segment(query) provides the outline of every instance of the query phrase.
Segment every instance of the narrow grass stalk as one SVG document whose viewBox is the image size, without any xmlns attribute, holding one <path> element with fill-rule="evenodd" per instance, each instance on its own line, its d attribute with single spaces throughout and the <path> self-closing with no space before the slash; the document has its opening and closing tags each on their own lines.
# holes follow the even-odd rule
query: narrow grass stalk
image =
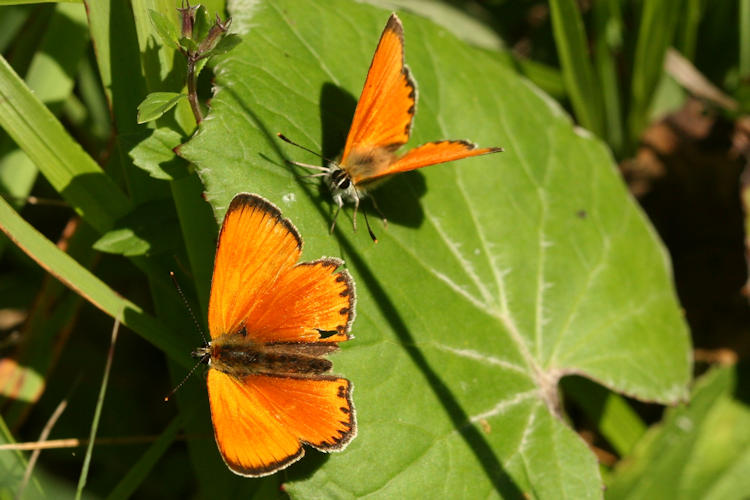
<svg viewBox="0 0 750 500">
<path fill-rule="evenodd" d="M 110 346 L 108 351 L 106 363 L 98 398 L 92 423 L 88 446 L 86 452 L 83 465 L 76 492 L 76 500 L 80 500 L 86 482 L 95 439 L 103 405 L 114 355 L 114 351 L 119 330 L 120 322 L 119 318 L 115 318 L 111 336 Z"/>
</svg>

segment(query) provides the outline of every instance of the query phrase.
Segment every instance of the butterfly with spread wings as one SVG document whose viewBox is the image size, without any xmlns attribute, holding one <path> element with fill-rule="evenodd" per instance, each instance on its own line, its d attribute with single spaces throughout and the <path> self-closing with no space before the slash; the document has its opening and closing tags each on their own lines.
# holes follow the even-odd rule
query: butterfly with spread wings
<svg viewBox="0 0 750 500">
<path fill-rule="evenodd" d="M 332 233 L 338 215 L 346 200 L 354 203 L 353 227 L 356 231 L 356 216 L 360 201 L 371 190 L 392 174 L 409 171 L 428 166 L 502 151 L 501 147 L 479 148 L 467 140 L 445 140 L 426 143 L 399 156 L 396 151 L 409 141 L 417 96 L 415 83 L 408 68 L 404 62 L 404 46 L 403 25 L 394 12 L 388 20 L 377 47 L 356 109 L 341 158 L 338 162 L 330 162 L 323 167 L 295 162 L 291 163 L 320 171 L 311 177 L 324 177 L 337 207 L 331 227 Z M 277 134 L 283 140 L 302 148 L 282 134 Z M 368 229 L 373 240 L 376 239 L 368 223 Z"/>
<path fill-rule="evenodd" d="M 230 470 L 239 475 L 254 477 L 268 475 L 286 467 L 303 456 L 305 444 L 326 452 L 342 450 L 355 437 L 357 429 L 350 380 L 329 373 L 333 364 L 323 356 L 338 350 L 338 343 L 349 340 L 355 313 L 355 290 L 353 280 L 338 258 L 323 258 L 315 261 L 298 263 L 302 250 L 302 239 L 293 224 L 271 203 L 258 195 L 239 193 L 232 201 L 225 215 L 216 251 L 208 313 L 210 342 L 192 353 L 210 366 L 207 385 L 216 442 L 222 457 Z"/>
</svg>

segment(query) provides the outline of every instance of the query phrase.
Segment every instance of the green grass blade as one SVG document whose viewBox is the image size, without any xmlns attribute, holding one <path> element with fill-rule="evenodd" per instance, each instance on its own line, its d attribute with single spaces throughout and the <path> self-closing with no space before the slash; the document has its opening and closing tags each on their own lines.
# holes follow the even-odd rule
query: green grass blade
<svg viewBox="0 0 750 500">
<path fill-rule="evenodd" d="M 0 7 L 4 6 L 17 5 L 31 4 L 50 3 L 82 3 L 82 0 L 0 0 Z"/>
<path fill-rule="evenodd" d="M 85 11 L 81 4 L 58 4 L 53 12 L 47 29 L 43 34 L 38 51 L 34 53 L 29 65 L 25 80 L 30 90 L 44 103 L 54 111 L 60 108 L 61 103 L 70 96 L 73 86 L 73 76 L 83 55 L 88 37 Z M 8 136 L 0 133 L 0 193 L 8 196 L 16 208 L 21 207 L 25 202 L 37 178 L 37 169 L 25 153 L 19 149 Z M 0 243 L 0 253 L 4 245 L 3 239 Z"/>
<path fill-rule="evenodd" d="M 740 44 L 740 49 L 739 72 L 742 77 L 750 75 L 750 0 L 740 0 L 739 5 L 740 14 L 739 19 L 740 24 L 739 28 Z"/>
<path fill-rule="evenodd" d="M 4 58 L 0 58 L 0 124 L 36 165 L 54 188 L 98 231 L 103 232 L 110 228 L 114 220 L 127 212 L 130 204 L 126 197 L 96 163 L 66 131 L 62 125 L 16 74 Z"/>
<path fill-rule="evenodd" d="M 574 112 L 579 123 L 600 137 L 604 137 L 604 124 L 601 95 L 589 57 L 587 49 L 586 36 L 583 24 L 577 4 L 574 0 L 551 0 L 550 7 L 553 30 L 565 84 Z"/>
<path fill-rule="evenodd" d="M 640 24 L 633 65 L 631 91 L 630 111 L 628 117 L 628 130 L 630 146 L 634 145 L 647 124 L 651 102 L 663 71 L 663 63 L 666 51 L 673 39 L 677 19 L 683 6 L 681 0 L 666 0 L 661 2 L 643 2 Z"/>
<path fill-rule="evenodd" d="M 676 47 L 688 60 L 693 60 L 695 56 L 696 45 L 698 36 L 698 31 L 701 21 L 703 13 L 703 6 L 706 2 L 702 0 L 685 0 L 685 5 L 678 27 L 679 32 L 677 38 Z"/>
<path fill-rule="evenodd" d="M 594 22 L 594 63 L 601 87 L 604 106 L 603 108 L 606 133 L 605 139 L 618 158 L 623 150 L 624 135 L 621 102 L 621 94 L 616 57 L 622 46 L 622 32 L 623 28 L 619 0 L 605 0 L 596 2 L 592 5 Z"/>
<path fill-rule="evenodd" d="M 46 387 L 46 382 L 57 358 L 55 353 L 60 352 L 69 338 L 59 333 L 70 329 L 80 311 L 83 299 L 56 280 L 48 279 L 42 281 L 24 328 L 24 341 L 13 358 L 17 365 L 10 374 L 6 372 L 6 383 L 2 395 L 7 398 L 3 411 L 4 416 L 10 427 L 17 428 L 22 424 L 32 405 L 36 404 Z M 78 224 L 70 238 L 65 238 L 66 253 L 82 264 L 86 269 L 92 269 L 96 261 L 96 253 L 90 246 L 96 238 L 96 232 L 77 218 Z"/>
<path fill-rule="evenodd" d="M 103 142 L 110 136 L 112 127 L 106 97 L 90 58 L 86 58 L 81 63 L 77 77 L 77 84 L 82 104 L 84 105 L 87 112 L 86 123 L 83 129 L 98 141 Z"/>
<path fill-rule="evenodd" d="M 122 323 L 162 350 L 169 356 L 188 368 L 192 366 L 186 350 L 165 327 L 135 304 L 125 299 L 55 245 L 20 217 L 4 199 L 0 198 L 0 229 L 26 253 L 41 266 L 70 288 L 104 312 L 113 317 L 122 318 Z"/>
<path fill-rule="evenodd" d="M 31 11 L 29 7 L 17 6 L 9 6 L 3 8 L 2 15 L 2 19 L 0 19 L 0 53 L 4 53 L 9 44 L 13 42 L 17 34 L 23 27 Z"/>
</svg>

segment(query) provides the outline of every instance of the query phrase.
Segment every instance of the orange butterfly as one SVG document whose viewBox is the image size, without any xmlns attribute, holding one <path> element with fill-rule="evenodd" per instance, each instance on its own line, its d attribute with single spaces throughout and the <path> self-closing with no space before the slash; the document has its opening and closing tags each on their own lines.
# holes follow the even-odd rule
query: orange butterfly
<svg viewBox="0 0 750 500">
<path fill-rule="evenodd" d="M 321 171 L 311 177 L 325 177 L 337 207 L 331 228 L 332 233 L 339 212 L 345 200 L 355 202 L 353 224 L 356 231 L 356 215 L 360 199 L 388 176 L 436 164 L 502 151 L 499 147 L 477 149 L 476 144 L 463 140 L 446 140 L 427 143 L 410 150 L 401 156 L 395 154 L 409 139 L 416 103 L 416 86 L 409 69 L 404 63 L 403 25 L 394 12 L 388 20 L 377 47 L 357 106 L 340 161 L 330 163 L 325 167 L 292 162 L 297 165 Z M 300 146 L 279 133 L 281 140 Z M 375 238 L 368 225 L 371 237 Z M 373 199 L 374 207 L 379 210 Z"/>
<path fill-rule="evenodd" d="M 355 285 L 346 270 L 335 272 L 344 262 L 335 258 L 324 258 L 311 262 L 298 263 L 303 243 L 296 229 L 272 203 L 257 195 L 243 193 L 234 197 L 226 213 L 219 237 L 214 266 L 208 314 L 210 342 L 192 353 L 209 365 L 207 384 L 216 443 L 226 464 L 236 474 L 253 477 L 268 475 L 291 464 L 304 455 L 303 444 L 328 452 L 342 450 L 356 435 L 355 411 L 351 398 L 352 386 L 348 379 L 327 375 L 333 363 L 322 357 L 338 349 L 337 342 L 347 341 L 355 313 Z"/>
</svg>

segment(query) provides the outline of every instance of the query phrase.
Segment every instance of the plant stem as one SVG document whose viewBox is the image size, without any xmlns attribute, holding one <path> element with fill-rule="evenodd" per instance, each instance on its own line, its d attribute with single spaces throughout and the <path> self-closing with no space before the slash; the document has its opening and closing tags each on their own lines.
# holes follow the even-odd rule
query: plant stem
<svg viewBox="0 0 750 500">
<path fill-rule="evenodd" d="M 187 63 L 187 76 L 188 98 L 189 102 L 197 124 L 201 124 L 203 118 L 197 94 L 197 76 L 195 70 L 197 60 L 193 57 L 189 55 Z"/>
</svg>

